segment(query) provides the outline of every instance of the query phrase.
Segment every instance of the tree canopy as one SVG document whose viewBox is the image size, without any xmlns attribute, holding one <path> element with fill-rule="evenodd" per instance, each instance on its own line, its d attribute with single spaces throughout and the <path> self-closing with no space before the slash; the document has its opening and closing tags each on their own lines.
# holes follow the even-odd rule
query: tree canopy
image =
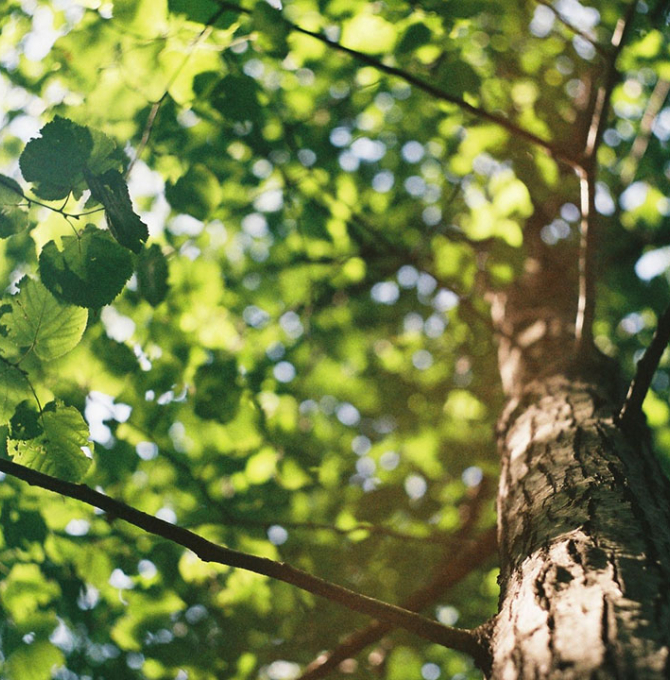
<svg viewBox="0 0 670 680">
<path fill-rule="evenodd" d="M 666 2 L 503 0 L 305 0 L 228 2 L 223 0 L 2 0 L 0 18 L 0 280 L 0 427 L 5 453 L 0 459 L 0 583 L 2 675 L 9 680 L 59 678 L 292 680 L 312 673 L 310 664 L 328 649 L 341 651 L 340 673 L 395 680 L 482 677 L 458 641 L 458 628 L 476 628 L 497 610 L 494 492 L 499 468 L 494 425 L 503 404 L 490 308 L 491 297 L 525 271 L 530 230 L 564 262 L 565 287 L 580 278 L 582 326 L 602 352 L 618 360 L 630 377 L 668 302 L 670 255 L 670 139 L 668 10 Z M 664 465 L 670 462 L 670 361 L 664 357 L 643 405 Z M 593 190 L 584 205 L 580 182 Z"/>
</svg>

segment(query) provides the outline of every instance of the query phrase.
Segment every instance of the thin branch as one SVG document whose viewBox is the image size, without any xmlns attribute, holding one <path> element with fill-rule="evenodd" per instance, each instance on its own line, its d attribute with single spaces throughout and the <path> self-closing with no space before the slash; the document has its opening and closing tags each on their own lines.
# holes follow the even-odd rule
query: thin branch
<svg viewBox="0 0 670 680">
<path fill-rule="evenodd" d="M 433 603 L 448 590 L 459 582 L 494 554 L 496 546 L 496 529 L 494 527 L 483 534 L 459 555 L 440 563 L 431 582 L 416 591 L 402 603 L 402 607 L 414 611 L 419 611 Z M 335 649 L 321 655 L 306 668 L 298 680 L 316 680 L 324 677 L 337 668 L 342 661 L 354 657 L 369 645 L 378 641 L 393 629 L 391 625 L 377 621 L 349 635 Z"/>
<path fill-rule="evenodd" d="M 554 14 L 558 21 L 566 27 L 570 31 L 590 43 L 602 56 L 607 57 L 608 55 L 604 47 L 592 36 L 576 27 L 564 18 L 560 12 L 547 0 L 535 0 L 536 3 L 549 9 Z"/>
<path fill-rule="evenodd" d="M 665 102 L 670 92 L 670 80 L 659 78 L 650 97 L 640 125 L 640 130 L 633 144 L 629 156 L 623 161 L 620 177 L 624 186 L 629 185 L 634 179 L 640 163 L 648 147 L 654 122 Z"/>
<path fill-rule="evenodd" d="M 611 49 L 604 80 L 596 95 L 596 103 L 587 138 L 585 152 L 585 157 L 589 159 L 593 158 L 597 152 L 607 121 L 611 96 L 619 76 L 616 66 L 617 59 L 625 43 L 625 39 L 631 27 L 638 2 L 638 0 L 633 0 L 630 4 L 625 16 L 619 19 L 611 39 Z"/>
<path fill-rule="evenodd" d="M 625 426 L 640 416 L 644 400 L 663 353 L 670 340 L 670 306 L 660 318 L 655 332 L 650 344 L 637 365 L 635 375 L 632 381 L 623 405 L 618 416 L 619 423 Z"/>
<path fill-rule="evenodd" d="M 593 344 L 593 322 L 595 314 L 596 254 L 596 231 L 594 223 L 596 214 L 595 207 L 595 168 L 592 164 L 590 168 L 580 170 L 580 187 L 581 209 L 579 259 L 579 288 L 578 309 L 575 327 L 576 349 L 577 355 L 583 357 L 589 353 Z"/>
<path fill-rule="evenodd" d="M 67 219 L 70 218 L 78 220 L 85 216 L 99 212 L 105 209 L 103 208 L 99 208 L 79 213 L 69 213 L 64 210 L 67 201 L 59 208 L 49 205 L 35 198 L 26 195 L 20 187 L 18 189 L 11 183 L 6 181 L 6 177 L 0 176 L 0 183 L 5 188 L 11 191 L 19 196 L 28 203 L 28 208 L 32 205 L 37 205 L 60 215 Z"/>
<path fill-rule="evenodd" d="M 277 19 L 282 21 L 292 30 L 309 36 L 325 44 L 331 48 L 349 55 L 358 61 L 374 68 L 381 72 L 398 78 L 411 85 L 425 92 L 438 100 L 453 104 L 462 110 L 476 117 L 494 124 L 506 130 L 515 136 L 543 149 L 556 159 L 573 166 L 575 161 L 566 154 L 556 145 L 515 124 L 502 116 L 473 105 L 440 89 L 402 69 L 388 65 L 364 53 L 345 46 L 317 32 L 306 29 L 287 19 L 277 12 Z M 215 0 L 220 7 L 235 12 L 248 15 L 252 14 L 252 10 L 223 0 Z"/>
<path fill-rule="evenodd" d="M 397 627 L 403 628 L 434 643 L 472 655 L 477 663 L 486 664 L 488 660 L 475 634 L 469 631 L 446 626 L 418 614 L 355 592 L 331 582 L 324 580 L 284 563 L 230 549 L 213 543 L 192 532 L 148 514 L 113 499 L 84 485 L 64 481 L 0 458 L 0 471 L 31 484 L 80 501 L 104 511 L 112 517 L 121 519 L 151 534 L 158 536 L 190 550 L 203 560 L 243 569 L 287 583 L 356 611 Z"/>
<path fill-rule="evenodd" d="M 634 0 L 629 4 L 626 14 L 618 22 L 611 39 L 611 50 L 602 84 L 595 93 L 595 100 L 586 140 L 583 161 L 577 169 L 580 179 L 581 209 L 581 227 L 579 265 L 579 297 L 575 331 L 577 355 L 582 357 L 592 349 L 593 331 L 592 327 L 595 314 L 596 248 L 596 217 L 595 202 L 596 158 L 609 113 L 611 96 L 619 76 L 616 66 L 617 59 L 625 43 L 625 39 L 634 18 L 638 0 Z"/>
<path fill-rule="evenodd" d="M 165 87 L 163 94 L 157 101 L 153 102 L 143 132 L 141 139 L 136 152 L 127 169 L 125 175 L 127 179 L 135 164 L 140 158 L 149 141 L 160 108 L 168 96 L 170 89 L 185 66 L 190 59 L 196 47 L 206 36 L 211 30 L 211 28 L 227 9 L 221 6 L 206 22 L 203 28 L 191 42 L 189 46 L 187 53 L 182 61 L 172 74 Z"/>
</svg>

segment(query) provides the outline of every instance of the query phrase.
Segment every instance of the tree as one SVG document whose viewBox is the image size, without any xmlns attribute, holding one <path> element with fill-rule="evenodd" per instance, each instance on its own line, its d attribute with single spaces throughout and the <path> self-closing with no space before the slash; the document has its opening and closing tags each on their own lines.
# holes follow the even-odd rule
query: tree
<svg viewBox="0 0 670 680">
<path fill-rule="evenodd" d="M 316 678 L 324 676 L 406 678 L 664 678 L 669 664 L 670 493 L 665 472 L 670 451 L 668 278 L 670 87 L 667 3 L 489 0 L 352 2 L 300 0 L 235 4 L 224 0 L 4 1 L 0 20 L 3 109 L 0 231 L 5 294 L 0 309 L 1 527 L 3 678 Z"/>
</svg>

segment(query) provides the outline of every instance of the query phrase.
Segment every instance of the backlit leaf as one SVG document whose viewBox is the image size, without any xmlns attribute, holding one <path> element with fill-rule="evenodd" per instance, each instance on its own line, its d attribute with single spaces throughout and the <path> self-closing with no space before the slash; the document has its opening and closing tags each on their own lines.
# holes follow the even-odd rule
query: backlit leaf
<svg viewBox="0 0 670 680">
<path fill-rule="evenodd" d="M 79 236 L 66 236 L 61 239 L 61 250 L 53 240 L 46 244 L 40 256 L 40 272 L 43 283 L 55 296 L 64 301 L 83 307 L 97 308 L 108 304 L 120 293 L 133 271 L 132 257 L 126 248 L 121 247 L 108 232 L 99 229 L 89 224 Z"/>
<path fill-rule="evenodd" d="M 8 453 L 17 463 L 67 481 L 79 481 L 84 477 L 92 461 L 81 448 L 88 445 L 89 428 L 77 408 L 62 405 L 52 401 L 42 412 L 42 422 L 43 432 L 37 437 L 27 440 L 8 440 Z"/>
<path fill-rule="evenodd" d="M 141 250 L 143 242 L 148 239 L 148 228 L 134 211 L 125 179 L 118 170 L 111 169 L 99 176 L 87 171 L 85 176 L 93 198 L 104 206 L 108 227 L 115 239 L 122 245 L 137 253 Z"/>
<path fill-rule="evenodd" d="M 63 355 L 72 350 L 80 341 L 86 326 L 88 315 L 86 310 L 64 304 L 57 300 L 39 281 L 24 277 L 20 283 L 20 292 L 6 300 L 12 309 L 0 318 L 0 322 L 7 330 L 9 339 L 19 347 L 31 350 L 41 359 L 47 361 Z"/>
<path fill-rule="evenodd" d="M 3 360 L 0 360 L 0 424 L 4 424 L 8 422 L 14 413 L 16 406 L 22 401 L 31 397 L 31 394 L 28 382 L 20 369 L 10 364 Z"/>
<path fill-rule="evenodd" d="M 50 200 L 64 198 L 83 178 L 83 170 L 93 148 L 93 139 L 88 129 L 60 116 L 56 117 L 41 129 L 41 136 L 29 141 L 19 159 L 21 171 L 25 180 L 38 184 L 34 191 L 40 196 Z"/>
</svg>

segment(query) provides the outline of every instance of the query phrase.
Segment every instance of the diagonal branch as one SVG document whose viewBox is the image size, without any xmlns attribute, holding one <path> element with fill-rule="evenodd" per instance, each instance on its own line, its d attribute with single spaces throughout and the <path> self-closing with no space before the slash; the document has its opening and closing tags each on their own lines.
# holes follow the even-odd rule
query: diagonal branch
<svg viewBox="0 0 670 680">
<path fill-rule="evenodd" d="M 600 43 L 591 35 L 581 30 L 565 19 L 561 13 L 547 0 L 535 0 L 536 3 L 545 7 L 551 11 L 559 22 L 565 26 L 570 31 L 588 42 L 599 52 L 601 56 L 608 57 L 606 51 Z"/>
<path fill-rule="evenodd" d="M 292 30 L 309 36 L 325 44 L 331 48 L 349 55 L 358 61 L 374 68 L 383 73 L 394 76 L 415 87 L 425 92 L 438 100 L 453 104 L 465 112 L 475 117 L 492 123 L 504 129 L 513 135 L 543 149 L 556 159 L 565 162 L 570 165 L 574 165 L 574 160 L 562 151 L 560 147 L 515 124 L 506 118 L 482 108 L 470 104 L 461 98 L 454 96 L 402 69 L 388 65 L 369 55 L 345 46 L 319 33 L 304 28 L 290 21 L 277 12 L 277 18 Z M 248 15 L 252 14 L 252 10 L 240 6 L 223 0 L 214 0 L 219 6 L 230 11 Z"/>
<path fill-rule="evenodd" d="M 190 550 L 203 560 L 243 569 L 287 583 L 393 626 L 403 628 L 434 643 L 472 655 L 477 664 L 487 666 L 488 658 L 475 633 L 447 626 L 400 607 L 383 602 L 322 579 L 284 563 L 230 549 L 213 543 L 192 532 L 143 512 L 83 485 L 64 481 L 0 458 L 0 471 L 34 485 L 82 502 L 105 511 L 112 517 L 121 519 L 147 532 L 165 539 Z"/>
<path fill-rule="evenodd" d="M 434 602 L 450 588 L 458 583 L 486 560 L 495 552 L 496 542 L 496 529 L 494 527 L 482 535 L 459 555 L 441 564 L 432 581 L 412 594 L 401 606 L 413 611 L 420 611 Z M 378 641 L 385 635 L 393 630 L 393 626 L 383 622 L 375 621 L 368 626 L 354 632 L 348 636 L 334 649 L 321 655 L 306 668 L 298 680 L 316 680 L 327 676 L 343 661 L 356 655 L 369 645 Z"/>
<path fill-rule="evenodd" d="M 632 381 L 627 395 L 617 419 L 621 425 L 626 426 L 640 416 L 644 400 L 663 353 L 670 340 L 670 306 L 660 318 L 655 332 L 650 344 L 637 365 L 635 375 Z"/>
</svg>

